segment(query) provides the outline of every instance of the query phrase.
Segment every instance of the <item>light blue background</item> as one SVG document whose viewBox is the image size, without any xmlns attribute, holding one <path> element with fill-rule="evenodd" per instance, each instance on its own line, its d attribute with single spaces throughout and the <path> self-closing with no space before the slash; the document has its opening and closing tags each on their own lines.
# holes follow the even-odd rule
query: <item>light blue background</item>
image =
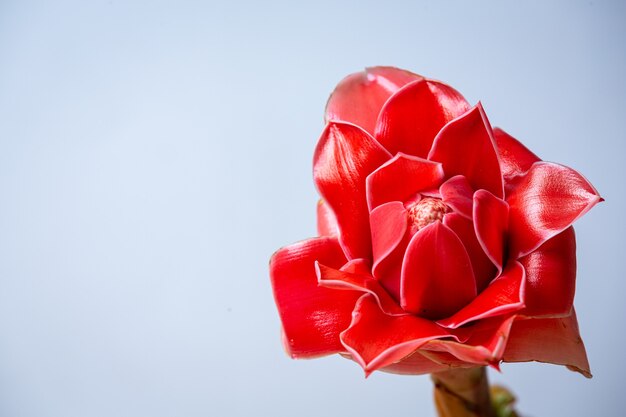
<svg viewBox="0 0 626 417">
<path fill-rule="evenodd" d="M 580 170 L 607 199 L 578 222 L 579 274 L 576 305 L 594 376 L 590 381 L 557 365 L 507 364 L 492 378 L 513 388 L 527 417 L 617 415 L 622 408 L 626 311 L 624 155 L 626 134 L 626 6 L 619 1 L 503 2 L 420 1 L 390 2 L 255 2 L 73 1 L 35 2 L 0 0 L 0 417 L 221 416 L 434 416 L 429 378 L 375 374 L 365 381 L 358 365 L 338 357 L 309 361 L 291 361 L 283 354 L 267 270 L 268 257 L 278 247 L 313 235 L 316 197 L 310 169 L 313 148 L 322 128 L 323 105 L 335 84 L 346 75 L 370 65 L 394 65 L 447 81 L 473 102 L 481 99 L 493 124 L 507 129 L 542 157 Z"/>
</svg>

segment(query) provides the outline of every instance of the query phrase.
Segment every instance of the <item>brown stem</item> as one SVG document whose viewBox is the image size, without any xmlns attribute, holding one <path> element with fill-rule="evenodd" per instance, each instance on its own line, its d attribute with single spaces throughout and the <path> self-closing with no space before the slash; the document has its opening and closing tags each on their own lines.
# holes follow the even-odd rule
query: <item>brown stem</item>
<svg viewBox="0 0 626 417">
<path fill-rule="evenodd" d="M 435 388 L 434 392 L 435 402 L 439 417 L 497 417 L 493 408 L 492 409 L 490 394 L 486 371 L 484 367 L 479 367 L 475 368 L 461 368 L 435 373 L 431 375 Z"/>
</svg>

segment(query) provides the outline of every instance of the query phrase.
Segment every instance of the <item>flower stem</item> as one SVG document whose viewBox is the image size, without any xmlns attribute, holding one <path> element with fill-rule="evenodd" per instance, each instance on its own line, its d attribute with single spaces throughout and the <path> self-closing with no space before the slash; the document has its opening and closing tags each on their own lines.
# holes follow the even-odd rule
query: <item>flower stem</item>
<svg viewBox="0 0 626 417">
<path fill-rule="evenodd" d="M 434 385 L 434 394 L 435 402 L 439 417 L 496 417 L 496 413 L 492 406 L 486 370 L 483 366 L 474 368 L 459 368 L 441 372 L 435 373 L 431 375 Z"/>
</svg>

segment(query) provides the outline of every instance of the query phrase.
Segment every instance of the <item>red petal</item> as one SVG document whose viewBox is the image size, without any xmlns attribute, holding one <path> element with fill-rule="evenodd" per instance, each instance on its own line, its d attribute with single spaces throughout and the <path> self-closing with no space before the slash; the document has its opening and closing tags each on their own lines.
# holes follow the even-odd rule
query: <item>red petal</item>
<svg viewBox="0 0 626 417">
<path fill-rule="evenodd" d="M 576 272 L 576 247 L 575 234 L 572 226 L 561 233 L 550 239 L 533 252 L 519 260 L 526 270 L 527 281 L 526 290 L 526 308 L 521 314 L 536 317 L 554 317 L 570 315 L 574 299 Z"/>
<path fill-rule="evenodd" d="M 466 177 L 461 175 L 457 175 L 450 178 L 440 186 L 439 191 L 440 191 L 443 202 L 458 213 L 471 220 L 472 218 L 473 195 L 474 191 Z"/>
<path fill-rule="evenodd" d="M 571 315 L 564 318 L 534 319 L 518 320 L 514 323 L 504 357 L 504 362 L 519 362 L 536 361 L 567 366 L 571 370 L 579 372 L 588 378 L 592 378 L 583 342 L 580 336 L 575 313 L 573 310 Z"/>
<path fill-rule="evenodd" d="M 339 291 L 318 287 L 315 265 L 316 260 L 338 267 L 345 263 L 345 257 L 336 238 L 321 237 L 303 241 L 280 249 L 273 256 L 270 262 L 270 275 L 275 299 L 283 325 L 285 346 L 289 354 L 296 359 L 326 355 L 344 351 L 338 334 L 350 325 L 351 313 L 357 300 L 361 293 L 352 291 Z"/>
<path fill-rule="evenodd" d="M 369 213 L 367 207 L 365 188 L 366 177 L 378 167 L 389 159 L 390 155 L 368 134 L 358 127 L 348 124 L 331 122 L 327 126 L 322 135 L 317 146 L 314 157 L 314 178 L 319 191 L 336 216 L 340 232 L 340 241 L 344 250 L 349 258 L 371 258 L 371 252 L 369 222 Z"/>
<path fill-rule="evenodd" d="M 371 210 L 384 203 L 392 201 L 404 202 L 415 196 L 418 192 L 435 188 L 439 186 L 444 177 L 443 170 L 441 164 L 433 162 L 414 156 L 398 153 L 395 157 L 380 167 L 367 177 L 367 196 L 369 209 Z"/>
<path fill-rule="evenodd" d="M 391 254 L 404 238 L 406 234 L 408 221 L 406 210 L 401 202 L 394 201 L 379 206 L 370 213 L 370 224 L 372 237 L 373 257 L 374 262 L 373 269 L 376 270 L 379 264 L 387 258 Z"/>
<path fill-rule="evenodd" d="M 502 271 L 504 259 L 505 237 L 508 225 L 508 215 L 509 209 L 507 203 L 485 190 L 478 190 L 474 195 L 473 216 L 474 226 L 479 243 L 489 258 L 498 269 L 498 273 Z"/>
<path fill-rule="evenodd" d="M 525 276 L 524 270 L 521 264 L 517 262 L 512 262 L 504 271 L 501 275 L 497 278 L 469 304 L 451 317 L 437 322 L 441 326 L 452 328 L 456 328 L 475 320 L 488 318 L 520 310 L 524 307 L 524 298 Z"/>
<path fill-rule="evenodd" d="M 344 271 L 352 273 L 366 274 L 370 274 L 371 268 L 371 262 L 362 258 L 354 259 L 348 262 L 341 267 L 341 271 Z"/>
<path fill-rule="evenodd" d="M 552 163 L 542 162 L 537 162 L 529 169 L 527 173 L 518 178 L 515 188 L 507 199 L 510 207 L 510 222 L 509 226 L 510 234 L 511 255 L 517 258 L 533 251 L 546 241 L 564 230 L 601 200 L 596 190 L 583 176 L 570 168 Z"/>
<path fill-rule="evenodd" d="M 407 248 L 402 269 L 400 303 L 404 309 L 425 318 L 436 319 L 450 316 L 472 300 L 476 295 L 476 285 L 470 260 L 466 250 L 458 236 L 448 227 L 438 221 L 419 230 L 412 238 Z"/>
<path fill-rule="evenodd" d="M 498 158 L 490 125 L 480 103 L 466 113 L 446 125 L 437 136 L 428 157 L 430 160 L 442 162 L 445 172 L 448 177 L 460 174 L 465 176 L 475 190 L 486 189 L 499 198 L 503 198 L 503 185 Z"/>
<path fill-rule="evenodd" d="M 473 222 L 457 213 L 449 213 L 444 216 L 444 224 L 454 231 L 461 240 L 470 258 L 478 292 L 481 292 L 495 277 L 497 273 L 497 269 L 485 253 L 478 240 L 475 232 Z"/>
<path fill-rule="evenodd" d="M 527 171 L 534 162 L 540 161 L 540 158 L 538 157 L 518 141 L 500 128 L 493 128 L 494 137 L 498 150 L 500 165 L 503 177 L 508 180 L 513 177 L 521 174 Z"/>
<path fill-rule="evenodd" d="M 469 106 L 461 94 L 451 87 L 443 83 L 431 80 L 419 80 L 408 84 L 392 96 L 385 104 L 380 113 L 376 127 L 376 139 L 392 153 L 401 152 L 421 157 L 427 156 L 435 137 L 442 127 L 451 120 L 467 111 Z"/>
<path fill-rule="evenodd" d="M 363 368 L 367 375 L 376 370 L 387 366 L 402 359 L 416 350 L 427 341 L 432 339 L 452 336 L 449 332 L 430 321 L 410 315 L 400 316 L 393 316 L 385 314 L 381 309 L 372 295 L 367 294 L 360 298 L 354 311 L 352 323 L 348 329 L 341 333 L 341 341 L 354 358 Z"/>
<path fill-rule="evenodd" d="M 425 350 L 428 344 L 422 347 L 419 351 L 422 355 L 439 364 L 444 365 L 449 369 L 451 367 L 458 367 L 465 368 L 476 367 L 477 365 L 473 363 L 469 363 L 461 360 L 446 351 L 441 351 Z"/>
<path fill-rule="evenodd" d="M 326 106 L 325 122 L 334 120 L 349 122 L 357 125 L 374 135 L 375 126 L 380 110 L 391 95 L 403 86 L 410 82 L 422 79 L 419 75 L 403 70 L 391 67 L 373 67 L 360 72 L 349 75 L 340 82 L 331 95 Z"/>
<path fill-rule="evenodd" d="M 470 337 L 463 343 L 445 340 L 434 340 L 423 346 L 423 350 L 430 350 L 447 352 L 453 355 L 459 359 L 468 363 L 493 366 L 497 368 L 500 361 L 501 361 L 515 316 L 501 316 L 479 321 L 469 327 L 458 330 L 471 333 Z"/>
<path fill-rule="evenodd" d="M 438 363 L 427 357 L 419 350 L 418 350 L 404 358 L 400 361 L 389 365 L 379 370 L 389 373 L 405 375 L 419 375 L 442 371 L 451 369 L 447 364 Z"/>
<path fill-rule="evenodd" d="M 334 214 L 327 204 L 323 200 L 319 199 L 317 207 L 317 228 L 319 236 L 334 236 L 338 235 L 339 231 L 336 218 Z"/>
<path fill-rule="evenodd" d="M 408 313 L 404 312 L 391 296 L 385 290 L 375 278 L 368 274 L 353 272 L 331 268 L 316 262 L 316 269 L 319 285 L 328 288 L 339 290 L 353 290 L 368 293 L 374 296 L 380 307 L 386 314 L 397 315 L 407 315 Z"/>
</svg>

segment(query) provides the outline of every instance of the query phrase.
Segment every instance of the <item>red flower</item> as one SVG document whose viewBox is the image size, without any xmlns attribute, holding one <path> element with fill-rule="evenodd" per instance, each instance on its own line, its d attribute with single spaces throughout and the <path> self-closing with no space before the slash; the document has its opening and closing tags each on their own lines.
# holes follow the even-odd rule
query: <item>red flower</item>
<svg viewBox="0 0 626 417">
<path fill-rule="evenodd" d="M 375 370 L 414 374 L 435 372 L 453 366 L 498 366 L 499 362 L 538 361 L 565 365 L 590 377 L 589 367 L 573 308 L 576 268 L 574 231 L 571 224 L 602 199 L 587 180 L 570 168 L 543 161 L 501 129 L 492 129 L 480 103 L 471 107 L 459 92 L 446 84 L 394 68 L 378 67 L 348 76 L 337 87 L 326 106 L 326 127 L 314 152 L 314 179 L 322 198 L 318 206 L 318 229 L 320 236 L 282 248 L 273 255 L 270 266 L 274 295 L 282 321 L 285 348 L 294 359 L 340 353 L 357 361 L 368 374 Z"/>
</svg>

